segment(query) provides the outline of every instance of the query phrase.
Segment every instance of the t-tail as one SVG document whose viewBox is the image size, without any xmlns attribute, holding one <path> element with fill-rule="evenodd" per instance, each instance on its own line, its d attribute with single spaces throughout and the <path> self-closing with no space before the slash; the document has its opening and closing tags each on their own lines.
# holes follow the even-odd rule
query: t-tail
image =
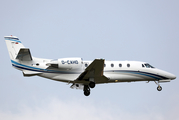
<svg viewBox="0 0 179 120">
<path fill-rule="evenodd" d="M 34 74 L 34 72 L 32 73 L 32 71 L 27 68 L 29 68 L 29 64 L 31 64 L 33 62 L 31 54 L 29 49 L 24 47 L 24 46 L 19 39 L 15 36 L 6 36 L 4 37 L 5 39 L 8 51 L 12 64 L 12 66 L 22 71 L 23 71 L 24 75 L 29 74 L 31 74 L 29 75 Z"/>
<path fill-rule="evenodd" d="M 18 61 L 16 60 L 21 61 L 31 61 L 32 59 L 30 52 L 30 51 L 29 49 L 24 47 L 24 46 L 19 39 L 15 36 L 6 36 L 4 37 L 6 42 L 6 43 L 9 54 L 11 61 Z"/>
</svg>

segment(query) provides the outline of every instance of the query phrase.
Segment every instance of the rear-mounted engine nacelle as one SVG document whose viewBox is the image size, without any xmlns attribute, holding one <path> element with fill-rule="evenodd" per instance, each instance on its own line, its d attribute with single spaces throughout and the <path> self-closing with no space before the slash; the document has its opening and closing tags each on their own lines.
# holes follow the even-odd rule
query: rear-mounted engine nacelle
<svg viewBox="0 0 179 120">
<path fill-rule="evenodd" d="M 67 69 L 71 70 L 72 69 L 80 69 L 82 66 L 82 61 L 83 63 L 82 58 L 61 58 L 63 59 L 52 60 L 50 64 L 49 62 L 49 66 L 56 68 L 63 69 Z"/>
</svg>

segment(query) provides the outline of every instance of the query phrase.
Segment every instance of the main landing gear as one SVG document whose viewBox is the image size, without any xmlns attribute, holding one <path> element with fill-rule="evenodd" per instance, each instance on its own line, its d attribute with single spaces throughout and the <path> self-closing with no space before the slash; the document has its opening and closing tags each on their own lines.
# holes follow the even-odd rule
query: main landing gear
<svg viewBox="0 0 179 120">
<path fill-rule="evenodd" d="M 159 83 L 158 81 L 158 84 L 155 80 L 154 82 L 158 85 L 157 90 L 160 91 L 162 90 L 162 88 Z"/>
<path fill-rule="evenodd" d="M 95 86 L 95 82 L 90 82 L 89 85 L 84 85 L 84 89 L 83 87 L 84 94 L 85 96 L 89 96 L 90 94 L 90 88 L 94 88 Z"/>
<path fill-rule="evenodd" d="M 95 86 L 95 82 L 90 82 L 89 85 L 90 88 L 94 88 Z"/>
<path fill-rule="evenodd" d="M 84 90 L 83 88 L 84 94 L 85 96 L 89 96 L 90 94 L 90 87 L 89 89 L 88 85 L 84 85 Z"/>
</svg>

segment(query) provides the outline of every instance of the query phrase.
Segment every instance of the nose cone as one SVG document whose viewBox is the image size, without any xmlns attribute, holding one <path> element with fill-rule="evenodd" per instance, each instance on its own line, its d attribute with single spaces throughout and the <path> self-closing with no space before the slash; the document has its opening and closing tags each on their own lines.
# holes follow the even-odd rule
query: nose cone
<svg viewBox="0 0 179 120">
<path fill-rule="evenodd" d="M 165 73 L 167 74 L 165 74 L 167 78 L 171 79 L 172 80 L 176 79 L 176 76 L 174 74 L 167 72 Z"/>
<path fill-rule="evenodd" d="M 169 77 L 172 81 L 173 80 L 177 78 L 176 77 L 174 74 L 170 74 Z"/>
<path fill-rule="evenodd" d="M 166 77 L 168 79 L 172 80 L 176 79 L 176 76 L 173 74 L 162 70 L 156 69 L 158 71 L 156 72 L 160 74 L 159 75 Z"/>
</svg>

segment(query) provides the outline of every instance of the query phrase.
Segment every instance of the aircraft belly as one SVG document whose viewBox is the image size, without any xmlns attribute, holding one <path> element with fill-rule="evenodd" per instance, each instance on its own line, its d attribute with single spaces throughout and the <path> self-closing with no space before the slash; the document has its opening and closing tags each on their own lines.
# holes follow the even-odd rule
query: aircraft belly
<svg viewBox="0 0 179 120">
<path fill-rule="evenodd" d="M 54 80 L 61 81 L 65 82 L 66 80 L 66 82 L 73 81 L 80 75 L 78 74 L 62 74 L 48 73 L 42 73 L 44 74 L 40 74 L 39 76 Z"/>
</svg>

